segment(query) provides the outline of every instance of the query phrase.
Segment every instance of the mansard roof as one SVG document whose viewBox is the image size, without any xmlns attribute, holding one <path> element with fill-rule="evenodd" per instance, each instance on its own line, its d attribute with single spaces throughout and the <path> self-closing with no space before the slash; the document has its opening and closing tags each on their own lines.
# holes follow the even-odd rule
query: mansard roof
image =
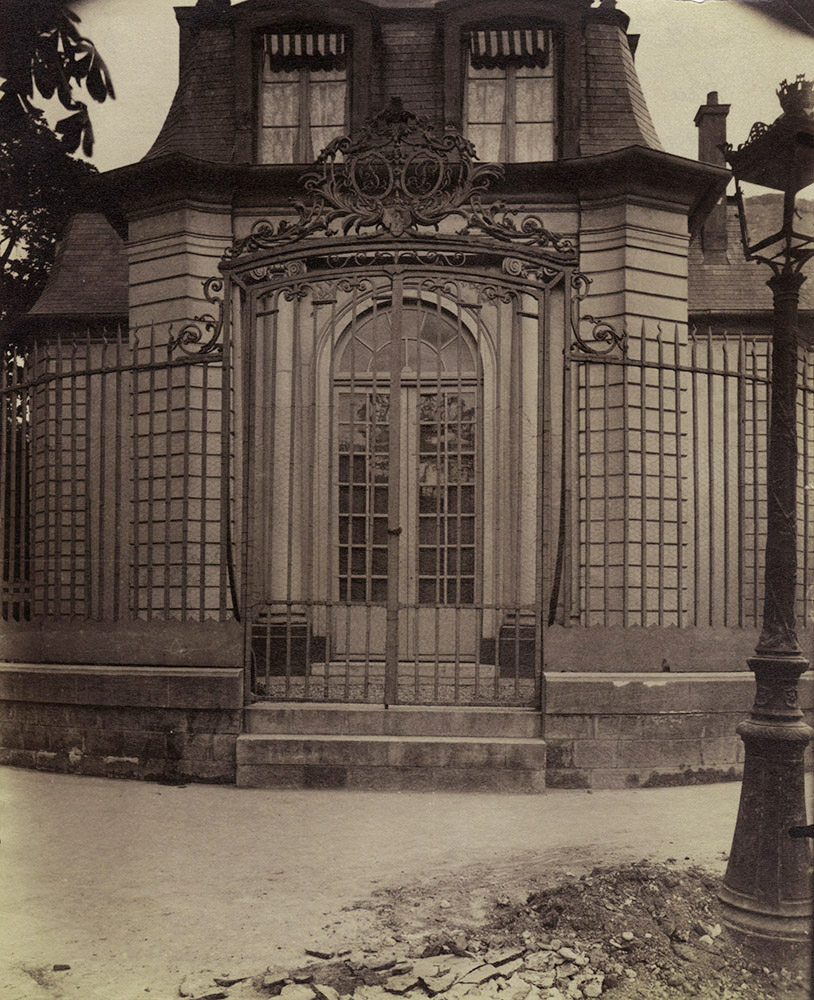
<svg viewBox="0 0 814 1000">
<path fill-rule="evenodd" d="M 457 25 L 465 20 L 533 15 L 549 21 L 558 21 L 581 33 L 581 44 L 577 49 L 577 66 L 562 67 L 568 75 L 563 86 L 579 90 L 579 124 L 575 143 L 564 155 L 595 155 L 635 145 L 662 150 L 636 72 L 627 28 L 629 20 L 625 14 L 608 6 L 590 8 L 590 0 L 513 0 L 499 6 L 479 0 L 442 0 L 437 4 L 418 0 L 381 0 L 370 4 L 360 0 L 339 0 L 331 6 L 306 0 L 247 0 L 232 7 L 217 0 L 200 0 L 195 7 L 176 8 L 181 31 L 179 83 L 164 125 L 145 159 L 153 159 L 170 154 L 179 154 L 216 163 L 245 163 L 247 145 L 241 139 L 253 126 L 238 109 L 248 105 L 240 90 L 250 86 L 251 60 L 240 48 L 239 32 L 284 18 L 308 18 L 309 14 L 322 22 L 367 25 L 369 31 L 383 19 L 430 17 L 438 21 L 436 61 L 444 62 L 441 28 L 448 18 Z M 423 65 L 397 70 L 404 73 L 403 94 L 408 109 L 426 113 L 423 108 L 411 108 L 409 93 L 424 70 Z M 444 103 L 443 87 L 438 87 L 435 117 L 439 122 L 456 117 Z M 388 94 L 398 93 L 399 81 L 392 81 Z M 390 60 L 390 67 L 400 64 L 403 60 Z M 372 105 L 370 114 L 381 109 Z M 376 90 L 370 89 L 375 104 Z"/>
</svg>

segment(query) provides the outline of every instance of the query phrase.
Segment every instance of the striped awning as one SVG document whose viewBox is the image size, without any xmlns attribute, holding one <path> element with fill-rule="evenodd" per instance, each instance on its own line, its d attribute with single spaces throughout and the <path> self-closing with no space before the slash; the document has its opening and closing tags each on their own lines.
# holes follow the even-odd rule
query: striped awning
<svg viewBox="0 0 814 1000">
<path fill-rule="evenodd" d="M 516 66 L 545 68 L 549 64 L 551 42 L 550 31 L 546 29 L 531 28 L 527 29 L 495 30 L 477 30 L 469 33 L 469 45 L 471 65 L 475 68 L 485 68 L 490 69 L 512 65 Z"/>
<path fill-rule="evenodd" d="M 281 31 L 266 33 L 264 39 L 264 51 L 270 70 L 278 72 L 307 67 L 313 70 L 331 70 L 342 69 L 345 65 L 347 44 L 345 34 L 316 31 Z"/>
</svg>

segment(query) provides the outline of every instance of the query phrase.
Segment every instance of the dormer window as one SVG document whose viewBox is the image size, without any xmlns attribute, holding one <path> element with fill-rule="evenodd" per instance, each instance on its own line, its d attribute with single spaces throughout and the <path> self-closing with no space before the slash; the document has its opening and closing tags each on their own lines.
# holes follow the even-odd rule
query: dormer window
<svg viewBox="0 0 814 1000">
<path fill-rule="evenodd" d="M 463 98 L 463 131 L 474 144 L 481 160 L 503 162 L 551 161 L 555 155 L 555 85 L 552 37 L 550 29 L 528 27 L 505 30 L 478 29 L 466 33 L 466 70 Z"/>
<path fill-rule="evenodd" d="M 331 140 L 347 131 L 348 115 L 348 76 L 347 67 L 348 39 L 347 34 L 316 28 L 298 30 L 275 30 L 264 33 L 259 98 L 258 161 L 262 163 L 310 163 Z"/>
</svg>

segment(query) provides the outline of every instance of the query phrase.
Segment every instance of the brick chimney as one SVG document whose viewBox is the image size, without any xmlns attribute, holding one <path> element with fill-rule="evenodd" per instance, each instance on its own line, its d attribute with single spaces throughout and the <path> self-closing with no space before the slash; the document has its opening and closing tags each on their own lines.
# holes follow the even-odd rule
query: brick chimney
<svg viewBox="0 0 814 1000">
<path fill-rule="evenodd" d="M 726 141 L 726 119 L 730 108 L 730 104 L 718 104 L 718 92 L 714 91 L 707 94 L 707 103 L 699 107 L 694 120 L 695 124 L 698 129 L 698 160 L 720 166 L 727 166 L 721 147 Z M 710 263 L 727 263 L 727 208 L 726 195 L 723 195 L 706 219 L 701 232 L 701 243 L 704 261 Z"/>
</svg>

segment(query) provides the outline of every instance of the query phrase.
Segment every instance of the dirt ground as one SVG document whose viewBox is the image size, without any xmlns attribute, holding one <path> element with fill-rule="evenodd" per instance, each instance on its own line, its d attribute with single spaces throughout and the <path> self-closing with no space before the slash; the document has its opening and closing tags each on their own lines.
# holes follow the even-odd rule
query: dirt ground
<svg viewBox="0 0 814 1000">
<path fill-rule="evenodd" d="M 175 998 L 185 980 L 193 997 L 224 972 L 246 979 L 220 991 L 234 1000 L 283 992 L 284 1000 L 322 1000 L 311 987 L 295 998 L 282 980 L 262 988 L 262 975 L 268 968 L 286 974 L 316 960 L 305 949 L 334 956 L 327 964 L 342 967 L 342 993 L 363 982 L 364 964 L 395 948 L 399 962 L 434 951 L 447 956 L 467 950 L 480 961 L 496 948 L 521 947 L 526 957 L 545 952 L 541 979 L 564 960 L 551 945 L 558 943 L 591 960 L 590 971 L 603 973 L 602 995 L 614 1000 L 693 996 L 796 1000 L 803 995 L 793 977 L 735 956 L 738 984 L 722 980 L 711 955 L 736 955 L 723 934 L 707 953 L 699 943 L 699 921 L 714 929 L 714 913 L 703 910 L 714 896 L 709 875 L 686 873 L 697 864 L 718 877 L 723 872 L 740 793 L 737 784 L 615 792 L 553 791 L 541 796 L 252 791 L 199 786 L 173 787 L 1 769 L 0 782 L 0 996 L 5 1000 L 133 1000 L 137 997 Z M 680 882 L 665 894 L 664 873 L 651 868 L 639 886 L 657 885 L 660 895 L 692 900 L 676 940 L 654 914 L 639 906 L 640 894 L 612 888 L 597 869 L 613 868 L 608 877 L 629 885 L 624 866 L 644 861 L 665 865 Z M 597 919 L 591 893 L 619 910 L 626 927 Z M 693 949 L 690 963 L 708 982 L 689 972 L 673 944 Z M 537 905 L 546 891 L 560 893 L 554 906 Z M 674 966 L 684 985 L 670 986 L 666 979 Z M 553 914 L 559 915 L 555 926 L 537 926 Z M 619 936 L 626 930 L 635 935 L 635 947 Z M 632 962 L 635 980 L 624 974 Z"/>
</svg>

